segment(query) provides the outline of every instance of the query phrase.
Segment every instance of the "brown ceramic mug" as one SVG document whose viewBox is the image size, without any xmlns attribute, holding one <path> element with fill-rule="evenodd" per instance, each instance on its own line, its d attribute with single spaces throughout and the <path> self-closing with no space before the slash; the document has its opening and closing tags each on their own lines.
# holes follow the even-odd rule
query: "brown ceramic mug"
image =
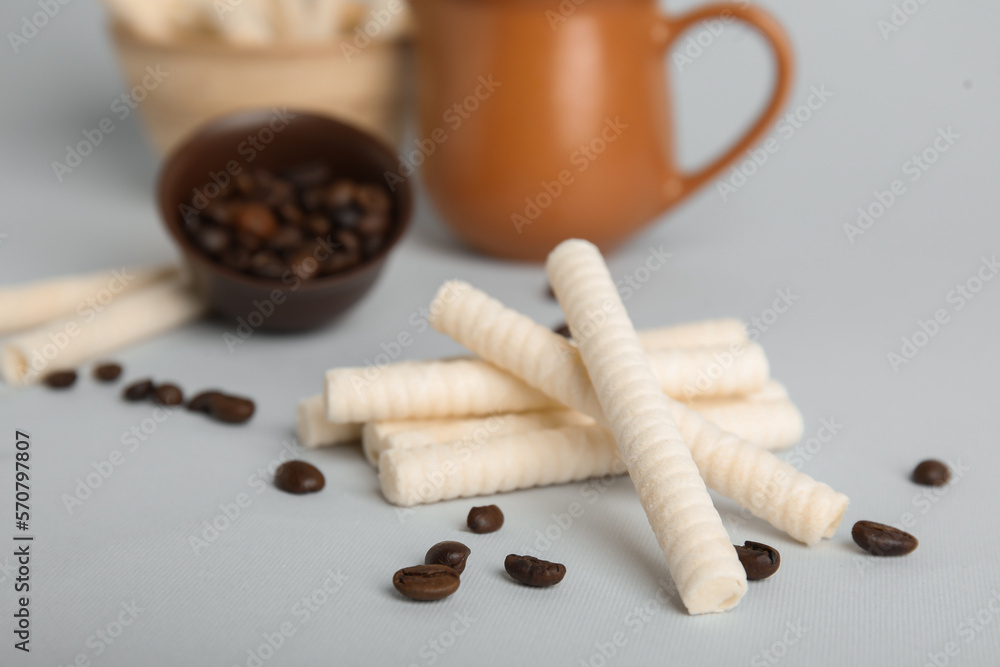
<svg viewBox="0 0 1000 667">
<path fill-rule="evenodd" d="M 791 46 L 777 22 L 762 10 L 743 4 L 711 4 L 678 17 L 664 16 L 652 0 L 412 0 L 419 27 L 420 129 L 417 141 L 401 154 L 400 172 L 404 175 L 418 166 L 439 213 L 461 238 L 480 251 L 508 258 L 539 260 L 564 238 L 583 237 L 608 250 L 683 199 L 730 164 L 768 130 L 788 96 L 792 68 Z M 712 163 L 693 172 L 682 171 L 674 160 L 670 102 L 665 64 L 672 44 L 691 26 L 710 19 L 743 21 L 759 31 L 771 45 L 777 71 L 769 104 L 744 135 Z"/>
</svg>

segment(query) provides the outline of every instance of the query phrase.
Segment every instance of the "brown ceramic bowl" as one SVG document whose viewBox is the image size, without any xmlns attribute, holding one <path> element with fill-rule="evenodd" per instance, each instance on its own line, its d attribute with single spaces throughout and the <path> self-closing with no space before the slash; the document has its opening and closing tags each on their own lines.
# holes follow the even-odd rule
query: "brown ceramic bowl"
<svg viewBox="0 0 1000 667">
<path fill-rule="evenodd" d="M 182 251 L 190 267 L 195 286 L 218 313 L 253 329 L 280 331 L 304 330 L 325 324 L 355 304 L 375 282 L 387 256 L 407 228 L 413 197 L 408 182 L 396 183 L 392 192 L 392 229 L 383 248 L 363 262 L 343 272 L 296 283 L 246 275 L 217 262 L 201 252 L 182 228 L 181 204 L 190 204 L 195 189 L 211 196 L 214 175 L 235 173 L 234 165 L 244 172 L 264 168 L 273 170 L 322 159 L 329 165 L 334 176 L 382 184 L 385 172 L 395 172 L 399 162 L 391 150 L 369 134 L 331 118 L 297 111 L 282 127 L 273 109 L 227 115 L 202 127 L 181 144 L 167 158 L 159 176 L 157 197 L 162 220 Z"/>
</svg>

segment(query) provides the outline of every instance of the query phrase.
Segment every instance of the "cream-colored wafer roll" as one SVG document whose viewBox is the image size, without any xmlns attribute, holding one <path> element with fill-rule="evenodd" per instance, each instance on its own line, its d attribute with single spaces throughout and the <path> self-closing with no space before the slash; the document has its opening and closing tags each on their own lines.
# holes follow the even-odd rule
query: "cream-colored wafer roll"
<svg viewBox="0 0 1000 667">
<path fill-rule="evenodd" d="M 725 432 L 682 404 L 671 401 L 670 407 L 702 476 L 709 487 L 741 504 L 754 514 L 806 544 L 814 544 L 824 537 L 832 536 L 841 521 L 848 502 L 848 498 L 781 461 L 771 453 Z M 561 336 L 510 309 L 465 283 L 455 282 L 443 286 L 438 295 L 449 294 L 447 299 L 436 298 L 431 308 L 431 324 L 485 359 L 503 367 L 560 400 L 564 404 L 598 420 L 603 420 L 604 416 L 576 349 Z"/>
<path fill-rule="evenodd" d="M 651 350 L 699 347 L 727 347 L 734 344 L 739 345 L 749 342 L 744 322 L 734 318 L 723 318 L 675 325 L 638 331 L 638 337 L 644 349 Z"/>
<path fill-rule="evenodd" d="M 298 404 L 296 410 L 296 436 L 300 443 L 306 448 L 317 448 L 358 441 L 362 434 L 362 424 L 336 424 L 329 422 L 326 418 L 326 409 L 322 394 L 318 394 L 301 400 Z"/>
<path fill-rule="evenodd" d="M 740 401 L 696 401 L 686 405 L 723 430 L 734 434 L 758 447 L 769 450 L 776 450 L 789 447 L 799 441 L 803 435 L 804 425 L 801 413 L 787 398 L 765 401 L 748 400 Z"/>
<path fill-rule="evenodd" d="M 81 275 L 64 276 L 0 288 L 0 334 L 35 327 L 58 318 L 63 318 L 94 307 L 104 307 L 123 295 L 177 275 L 177 268 L 171 265 L 102 271 Z"/>
<path fill-rule="evenodd" d="M 424 445 L 463 441 L 483 442 L 498 437 L 574 425 L 591 424 L 593 420 L 575 411 L 562 409 L 549 411 L 499 414 L 483 418 L 455 420 L 425 420 L 374 422 L 365 425 L 363 432 L 363 449 L 370 463 L 377 466 L 382 452 L 396 448 L 412 448 Z"/>
<path fill-rule="evenodd" d="M 722 612 L 735 606 L 747 591 L 746 574 L 671 411 L 599 250 L 589 242 L 571 239 L 558 245 L 546 260 L 550 283 L 562 307 L 599 401 L 684 604 L 691 614 Z"/>
<path fill-rule="evenodd" d="M 588 426 L 570 426 L 497 437 L 484 442 L 462 441 L 386 450 L 380 458 L 379 477 L 384 496 L 395 505 L 409 506 L 462 497 L 477 496 L 582 480 L 611 473 L 620 474 L 626 471 L 610 433 L 594 424 Z"/>
<path fill-rule="evenodd" d="M 94 308 L 88 309 L 78 316 L 55 321 L 5 341 L 0 348 L 0 371 L 7 382 L 13 385 L 25 385 L 33 383 L 52 371 L 73 368 L 80 364 L 187 323 L 201 316 L 205 310 L 205 304 L 190 291 L 182 280 L 174 278 L 131 293 L 98 310 Z"/>
<path fill-rule="evenodd" d="M 434 361 L 414 361 L 391 364 L 381 367 L 336 368 L 327 372 L 325 389 L 328 403 L 328 420 L 338 423 L 479 416 L 496 413 L 538 411 L 562 407 L 557 402 L 515 377 L 482 360 L 468 357 Z M 768 362 L 761 346 L 748 342 L 735 353 L 720 347 L 662 350 L 650 351 L 648 355 L 662 391 L 679 398 L 702 398 L 712 396 L 739 396 L 759 390 L 769 378 Z M 557 354 L 576 355 L 575 346 L 564 339 Z"/>
</svg>

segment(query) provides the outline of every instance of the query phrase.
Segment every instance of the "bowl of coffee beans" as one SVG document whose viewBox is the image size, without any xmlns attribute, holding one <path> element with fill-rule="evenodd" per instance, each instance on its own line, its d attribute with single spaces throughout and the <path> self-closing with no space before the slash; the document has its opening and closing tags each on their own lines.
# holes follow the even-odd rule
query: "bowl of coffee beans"
<svg viewBox="0 0 1000 667">
<path fill-rule="evenodd" d="M 159 176 L 158 203 L 164 223 L 186 258 L 195 285 L 217 313 L 251 330 L 295 331 L 325 324 L 355 304 L 375 282 L 389 253 L 405 231 L 411 213 L 412 195 L 408 182 L 396 179 L 389 184 L 383 174 L 396 172 L 398 160 L 390 149 L 368 133 L 331 118 L 298 111 L 278 109 L 245 112 L 223 117 L 199 129 L 168 156 Z"/>
</svg>

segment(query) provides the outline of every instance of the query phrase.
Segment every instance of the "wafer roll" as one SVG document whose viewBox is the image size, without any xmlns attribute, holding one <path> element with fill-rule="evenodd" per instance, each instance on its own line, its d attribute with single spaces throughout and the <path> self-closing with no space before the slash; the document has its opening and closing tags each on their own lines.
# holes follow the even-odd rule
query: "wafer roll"
<svg viewBox="0 0 1000 667">
<path fill-rule="evenodd" d="M 802 416 L 799 410 L 787 398 L 765 401 L 748 400 L 712 401 L 697 401 L 687 404 L 688 408 L 692 409 L 724 431 L 730 432 L 758 447 L 769 450 L 776 450 L 789 447 L 801 439 L 804 428 Z"/>
<path fill-rule="evenodd" d="M 564 406 L 510 374 L 482 360 L 466 358 L 445 360 L 402 362 L 381 367 L 337 368 L 327 372 L 325 385 L 329 420 L 338 423 L 479 416 L 500 413 L 549 410 Z M 715 347 L 650 351 L 649 357 L 662 390 L 673 396 L 684 399 L 743 395 L 760 389 L 769 377 L 768 363 L 762 347 L 748 343 L 736 349 Z M 578 358 L 575 346 L 561 337 L 562 344 L 554 353 Z"/>
<path fill-rule="evenodd" d="M 500 414 L 482 418 L 458 420 L 420 420 L 370 423 L 365 425 L 363 432 L 363 449 L 370 463 L 378 466 L 381 453 L 389 449 L 400 448 L 412 448 L 424 445 L 463 441 L 483 442 L 499 437 L 567 426 L 593 423 L 593 420 L 575 411 L 562 409 L 549 411 Z"/>
<path fill-rule="evenodd" d="M 832 535 L 841 522 L 848 500 L 846 496 L 783 463 L 772 454 L 726 433 L 680 403 L 671 402 L 670 407 L 702 476 L 709 487 L 741 504 L 754 514 L 806 544 L 815 544 L 822 537 Z M 573 408 L 601 422 L 604 416 L 576 349 L 561 336 L 515 312 L 465 283 L 454 282 L 443 287 L 439 294 L 448 293 L 448 299 L 436 299 L 431 309 L 431 324 L 487 360 L 505 368 Z M 736 462 L 751 463 L 756 475 L 744 474 Z M 760 479 L 761 474 L 779 478 L 769 485 L 769 479 Z M 762 484 L 769 489 L 762 497 L 758 492 Z"/>
<path fill-rule="evenodd" d="M 104 307 L 125 294 L 177 275 L 177 269 L 170 264 L 158 267 L 132 268 L 96 272 L 83 275 L 63 276 L 30 283 L 0 288 L 0 334 L 35 327 L 58 318 L 66 317 L 96 306 Z"/>
<path fill-rule="evenodd" d="M 380 459 L 379 477 L 384 495 L 394 505 L 409 506 L 462 497 L 469 497 L 582 480 L 612 472 L 621 475 L 625 470 L 610 434 L 601 427 L 592 426 L 571 426 L 497 437 L 485 442 L 463 441 L 387 450 Z"/>
<path fill-rule="evenodd" d="M 0 348 L 0 371 L 7 382 L 13 385 L 25 385 L 35 382 L 49 372 L 62 369 L 72 369 L 79 364 L 180 326 L 200 317 L 205 310 L 205 304 L 193 295 L 180 279 L 174 278 L 131 293 L 98 310 L 92 307 L 79 316 L 51 322 L 41 327 L 5 341 Z"/>
<path fill-rule="evenodd" d="M 745 326 L 740 320 L 733 318 L 723 318 L 637 331 L 642 347 L 648 351 L 652 350 L 699 347 L 727 347 L 734 344 L 739 345 L 749 342 Z"/>
<path fill-rule="evenodd" d="M 746 592 L 746 575 L 696 465 L 676 423 L 604 261 L 596 247 L 586 241 L 572 240 L 561 243 L 548 257 L 547 268 L 550 282 L 562 307 L 601 406 L 685 606 L 691 614 L 722 612 L 735 606 Z"/>
<path fill-rule="evenodd" d="M 362 430 L 362 424 L 336 424 L 329 422 L 326 418 L 326 411 L 322 393 L 299 401 L 296 411 L 296 437 L 303 446 L 309 448 L 322 447 L 357 441 L 361 438 Z"/>
</svg>

